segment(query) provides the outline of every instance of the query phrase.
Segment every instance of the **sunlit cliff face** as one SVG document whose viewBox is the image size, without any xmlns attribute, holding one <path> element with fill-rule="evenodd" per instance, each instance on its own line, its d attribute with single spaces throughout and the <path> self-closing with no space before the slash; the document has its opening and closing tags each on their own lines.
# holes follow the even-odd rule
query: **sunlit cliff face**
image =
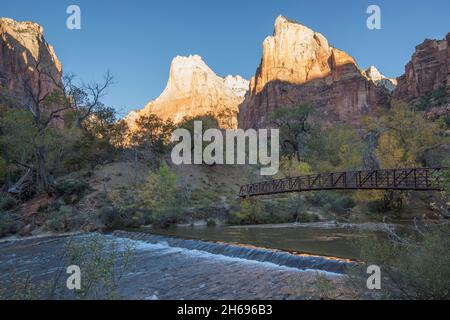
<svg viewBox="0 0 450 320">
<path fill-rule="evenodd" d="M 224 78 L 220 77 L 214 73 L 198 55 L 193 55 L 186 57 L 179 57 L 174 58 L 170 67 L 169 79 L 166 88 L 157 99 L 147 104 L 144 109 L 136 112 L 128 118 L 135 118 L 141 115 L 155 114 L 164 120 L 171 119 L 175 124 L 179 123 L 186 117 L 194 117 L 198 116 L 211 115 L 215 116 L 222 128 L 236 128 L 238 107 L 243 100 L 248 88 L 248 81 L 239 76 L 228 76 Z"/>
<path fill-rule="evenodd" d="M 274 34 L 266 38 L 263 43 L 261 63 L 251 81 L 248 96 L 240 108 L 239 117 L 239 126 L 245 128 L 257 128 L 267 126 L 267 114 L 278 108 L 307 104 L 320 108 L 323 121 L 328 122 L 356 122 L 362 114 L 366 113 L 378 105 L 384 105 L 388 93 L 372 81 L 358 66 L 353 58 L 345 52 L 331 46 L 323 35 L 280 15 L 275 22 Z"/>
<path fill-rule="evenodd" d="M 25 88 L 25 82 L 29 80 L 29 86 L 36 88 L 38 80 L 37 79 L 36 66 L 38 63 L 42 72 L 51 76 L 53 80 L 47 79 L 41 81 L 42 91 L 42 95 L 55 89 L 61 78 L 62 70 L 61 64 L 55 54 L 53 47 L 46 42 L 43 35 L 44 31 L 40 25 L 32 22 L 20 22 L 7 18 L 0 18 L 0 73 L 2 76 L 0 79 L 0 85 L 5 86 L 8 90 L 14 100 L 21 106 L 28 103 L 30 99 Z"/>
</svg>

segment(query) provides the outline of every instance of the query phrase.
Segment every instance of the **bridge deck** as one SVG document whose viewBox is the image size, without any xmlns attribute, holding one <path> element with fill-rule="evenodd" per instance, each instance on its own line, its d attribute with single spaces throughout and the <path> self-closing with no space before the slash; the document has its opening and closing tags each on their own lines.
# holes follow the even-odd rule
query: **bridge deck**
<svg viewBox="0 0 450 320">
<path fill-rule="evenodd" d="M 294 192 L 312 191 L 319 190 L 364 190 L 364 189 L 395 190 L 438 191 L 442 189 L 439 172 L 445 168 L 408 168 L 402 169 L 366 170 L 321 174 L 317 174 L 274 180 L 270 180 L 241 186 L 239 194 L 240 197 L 252 196 L 256 196 Z"/>
</svg>

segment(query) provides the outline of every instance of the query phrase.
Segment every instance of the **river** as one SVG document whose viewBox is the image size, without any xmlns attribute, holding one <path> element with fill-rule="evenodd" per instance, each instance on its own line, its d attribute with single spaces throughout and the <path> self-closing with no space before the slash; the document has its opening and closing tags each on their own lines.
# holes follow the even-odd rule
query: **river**
<svg viewBox="0 0 450 320">
<path fill-rule="evenodd" d="M 281 225 L 268 225 L 241 227 L 227 227 L 223 226 L 213 227 L 200 226 L 192 227 L 180 227 L 152 231 L 162 235 L 193 239 L 240 244 L 245 244 L 264 248 L 277 249 L 289 252 L 298 253 L 306 253 L 325 256 L 354 259 L 359 259 L 359 253 L 358 240 L 362 235 L 359 228 L 338 227 L 332 224 L 314 224 L 310 226 L 307 224 L 295 226 L 291 224 Z"/>
<path fill-rule="evenodd" d="M 354 229 L 318 226 L 311 227 L 267 226 L 258 227 L 221 227 L 211 228 L 203 227 L 156 230 L 149 232 L 134 232 L 118 231 L 111 234 L 94 234 L 105 242 L 132 243 L 134 254 L 133 262 L 122 278 L 118 287 L 118 296 L 123 299 L 307 299 L 314 298 L 314 286 L 318 272 L 335 283 L 342 281 L 342 274 L 347 266 L 354 263 L 347 258 L 358 258 L 358 248 L 353 244 L 360 235 Z M 71 237 L 62 236 L 6 241 L 0 242 L 0 285 L 4 287 L 12 286 L 8 282 L 14 277 L 29 277 L 32 282 L 38 283 L 52 278 L 67 267 L 68 262 L 61 258 L 67 250 L 67 243 Z M 71 293 L 65 291 L 65 271 L 59 284 L 63 298 L 72 298 Z M 92 234 L 75 235 L 75 240 L 80 242 L 86 241 Z"/>
</svg>

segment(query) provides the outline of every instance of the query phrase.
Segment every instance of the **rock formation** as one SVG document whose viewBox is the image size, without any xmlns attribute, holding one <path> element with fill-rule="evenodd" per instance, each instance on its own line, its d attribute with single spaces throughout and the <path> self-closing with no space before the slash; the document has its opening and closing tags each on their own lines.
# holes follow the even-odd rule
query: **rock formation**
<svg viewBox="0 0 450 320">
<path fill-rule="evenodd" d="M 132 128 L 132 123 L 137 116 L 153 113 L 165 120 L 170 119 L 177 123 L 181 122 L 186 117 L 195 117 L 209 114 L 214 116 L 218 121 L 221 128 L 236 128 L 238 107 L 241 104 L 248 89 L 248 81 L 239 76 L 229 76 L 222 78 L 215 74 L 205 63 L 199 55 L 192 55 L 188 57 L 183 57 L 179 56 L 173 59 L 170 69 L 169 79 L 166 88 L 157 99 L 147 104 L 143 110 L 131 113 L 126 119 L 129 124 Z"/>
<path fill-rule="evenodd" d="M 374 66 L 370 66 L 365 72 L 367 78 L 368 78 L 374 82 L 376 84 L 385 87 L 389 92 L 393 92 L 395 88 L 397 85 L 397 80 L 395 79 L 385 77 L 384 75 L 380 73 L 378 69 Z"/>
<path fill-rule="evenodd" d="M 428 105 L 423 107 L 441 107 L 441 111 L 445 109 L 447 114 L 450 114 L 450 109 L 448 97 L 450 96 L 450 34 L 449 32 L 444 40 L 426 40 L 421 44 L 417 46 L 415 52 L 412 56 L 411 61 L 405 66 L 405 74 L 398 78 L 398 85 L 394 93 L 394 98 L 409 102 L 413 102 L 417 99 L 430 95 L 430 101 L 425 101 Z M 436 103 L 433 99 L 433 92 L 440 96 L 440 102 Z M 438 110 L 433 110 L 433 112 L 441 112 Z"/>
<path fill-rule="evenodd" d="M 37 88 L 38 76 L 36 70 L 36 66 L 39 61 L 39 68 L 47 75 L 43 75 L 42 88 L 42 95 L 55 89 L 61 78 L 62 69 L 61 64 L 56 56 L 52 46 L 47 43 L 43 35 L 44 32 L 41 26 L 32 22 L 18 22 L 12 19 L 6 18 L 0 18 L 0 87 L 2 87 L 3 98 L 7 95 L 8 100 L 12 100 L 13 105 L 22 106 L 26 105 L 30 103 L 30 98 L 26 91 L 28 86 L 33 88 Z"/>
<path fill-rule="evenodd" d="M 387 91 L 382 87 L 377 85 L 366 76 L 365 72 L 359 69 L 354 59 L 344 52 L 331 46 L 324 36 L 298 23 L 290 21 L 281 15 L 275 22 L 275 30 L 273 35 L 266 38 L 263 43 L 263 51 L 261 63 L 250 83 L 249 93 L 244 103 L 240 106 L 239 119 L 239 126 L 246 128 L 252 127 L 256 128 L 265 126 L 267 121 L 267 115 L 276 108 L 286 107 L 308 103 L 319 109 L 324 122 L 357 122 L 362 114 L 366 113 L 378 105 L 385 105 L 387 101 Z"/>
</svg>

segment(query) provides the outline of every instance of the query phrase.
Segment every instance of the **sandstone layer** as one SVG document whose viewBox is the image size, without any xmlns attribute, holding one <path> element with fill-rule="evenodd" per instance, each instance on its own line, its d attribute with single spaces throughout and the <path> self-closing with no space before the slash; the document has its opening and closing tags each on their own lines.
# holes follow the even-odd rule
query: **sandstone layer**
<svg viewBox="0 0 450 320">
<path fill-rule="evenodd" d="M 380 73 L 380 71 L 374 66 L 370 66 L 365 72 L 366 76 L 376 84 L 382 86 L 388 90 L 389 92 L 393 92 L 395 89 L 397 85 L 397 79 L 395 79 L 389 78 Z"/>
<path fill-rule="evenodd" d="M 405 67 L 405 74 L 398 78 L 398 85 L 394 93 L 395 98 L 401 100 L 414 103 L 414 101 L 427 95 L 430 95 L 427 100 L 428 106 L 425 106 L 429 114 L 441 115 L 445 114 L 450 115 L 450 107 L 449 103 L 450 91 L 450 34 L 449 32 L 444 40 L 433 40 L 427 39 L 422 44 L 418 45 L 410 61 Z M 433 92 L 440 97 L 437 101 L 433 101 Z"/>
<path fill-rule="evenodd" d="M 360 119 L 361 115 L 369 112 L 378 105 L 387 105 L 388 95 L 387 90 L 368 78 L 364 71 L 359 68 L 353 58 L 346 53 L 331 46 L 324 36 L 298 23 L 291 21 L 280 15 L 276 20 L 274 34 L 266 38 L 263 43 L 263 51 L 260 65 L 250 83 L 249 93 L 244 103 L 240 106 L 239 119 L 239 126 L 246 128 L 258 128 L 268 125 L 267 117 L 274 109 L 305 104 L 309 104 L 320 110 L 320 115 L 324 121 L 329 123 L 340 122 L 355 123 Z"/>
<path fill-rule="evenodd" d="M 165 89 L 157 99 L 147 104 L 143 110 L 131 112 L 127 117 L 127 121 L 131 127 L 135 119 L 142 115 L 155 114 L 165 120 L 169 119 L 179 124 L 184 118 L 188 118 L 207 115 L 213 115 L 218 121 L 221 128 L 237 128 L 237 119 L 238 107 L 243 101 L 248 88 L 248 81 L 239 76 L 228 76 L 223 78 L 215 74 L 197 54 L 186 57 L 179 56 L 173 59 L 170 68 L 169 80 Z"/>
<path fill-rule="evenodd" d="M 3 99 L 8 99 L 13 105 L 21 107 L 29 105 L 31 101 L 27 88 L 32 88 L 37 92 L 38 79 L 37 64 L 42 73 L 41 78 L 41 84 L 42 88 L 41 96 L 54 90 L 61 79 L 62 70 L 61 64 L 55 54 L 53 47 L 47 43 L 44 37 L 44 29 L 39 25 L 32 22 L 18 22 L 12 19 L 6 18 L 0 18 L 0 87 L 2 87 L 2 93 Z"/>
</svg>

